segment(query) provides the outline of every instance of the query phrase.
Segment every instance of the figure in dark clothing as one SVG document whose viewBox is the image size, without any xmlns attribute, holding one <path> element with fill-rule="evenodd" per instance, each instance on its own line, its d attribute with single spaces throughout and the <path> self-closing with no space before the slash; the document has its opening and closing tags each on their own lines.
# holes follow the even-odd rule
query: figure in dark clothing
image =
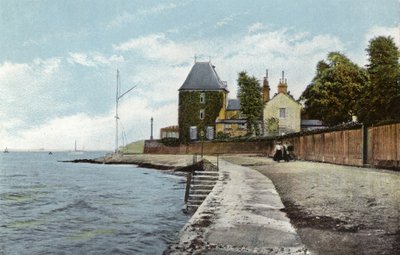
<svg viewBox="0 0 400 255">
<path fill-rule="evenodd" d="M 285 162 L 289 162 L 290 159 L 288 151 L 288 146 L 286 142 L 283 144 L 283 158 Z"/>
<path fill-rule="evenodd" d="M 274 155 L 273 160 L 279 162 L 284 159 L 284 148 L 281 143 L 282 142 L 277 142 L 276 146 L 275 144 L 275 150 L 274 148 L 275 152 Z"/>
<path fill-rule="evenodd" d="M 295 160 L 294 147 L 293 145 L 289 143 L 290 144 L 286 144 L 286 149 L 287 153 L 288 161 L 291 160 Z"/>
</svg>

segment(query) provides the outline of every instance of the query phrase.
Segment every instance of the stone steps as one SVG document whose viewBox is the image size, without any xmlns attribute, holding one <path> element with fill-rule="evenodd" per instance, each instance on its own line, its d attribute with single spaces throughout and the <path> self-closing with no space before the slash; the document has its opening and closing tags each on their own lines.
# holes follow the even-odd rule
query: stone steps
<svg viewBox="0 0 400 255">
<path fill-rule="evenodd" d="M 212 190 L 219 179 L 219 172 L 215 171 L 204 171 L 200 170 L 194 172 L 192 182 L 190 186 L 190 190 L 188 200 L 186 206 L 186 211 L 189 213 L 194 213 L 206 198 Z"/>
<path fill-rule="evenodd" d="M 201 194 L 203 195 L 198 195 L 192 194 L 190 195 L 189 196 L 189 201 L 204 201 L 208 194 L 205 195 Z"/>
<path fill-rule="evenodd" d="M 191 194 L 198 195 L 207 195 L 211 192 L 212 188 L 208 188 L 210 189 L 194 189 L 192 193 L 191 191 Z"/>
<path fill-rule="evenodd" d="M 196 171 L 196 175 L 199 176 L 217 176 L 218 178 L 219 174 L 219 173 L 215 171 Z"/>
<path fill-rule="evenodd" d="M 193 179 L 195 180 L 193 181 L 217 181 L 219 177 L 217 176 L 211 176 L 199 175 L 195 175 Z"/>
</svg>

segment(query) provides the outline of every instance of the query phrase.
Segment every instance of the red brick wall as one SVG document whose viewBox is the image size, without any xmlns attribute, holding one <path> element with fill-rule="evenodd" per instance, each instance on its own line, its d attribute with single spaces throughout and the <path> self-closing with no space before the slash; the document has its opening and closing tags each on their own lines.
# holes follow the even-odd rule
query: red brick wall
<svg viewBox="0 0 400 255">
<path fill-rule="evenodd" d="M 252 153 L 260 154 L 269 154 L 273 148 L 273 141 L 267 141 L 235 142 L 225 142 L 203 141 L 203 154 L 254 154 Z M 188 145 L 182 145 L 178 147 L 171 147 L 163 145 L 160 141 L 156 140 L 145 140 L 145 146 L 144 153 L 163 154 L 200 154 L 201 152 L 202 143 L 200 141 L 191 143 Z"/>
</svg>

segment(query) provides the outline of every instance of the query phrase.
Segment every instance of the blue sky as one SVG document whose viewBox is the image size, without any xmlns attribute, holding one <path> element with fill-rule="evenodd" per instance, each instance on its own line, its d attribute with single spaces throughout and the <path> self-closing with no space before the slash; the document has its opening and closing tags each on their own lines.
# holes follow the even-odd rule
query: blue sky
<svg viewBox="0 0 400 255">
<path fill-rule="evenodd" d="M 313 0 L 291 1 L 198 1 L 192 0 L 168 1 L 46 0 L 18 1 L 0 0 L 0 146 L 15 149 L 35 149 L 42 148 L 54 150 L 72 149 L 76 139 L 79 147 L 89 150 L 112 150 L 114 145 L 114 112 L 116 69 L 120 69 L 123 91 L 136 85 L 136 89 L 121 99 L 120 118 L 128 141 L 148 138 L 150 134 L 150 117 L 154 117 L 155 137 L 160 127 L 177 124 L 177 90 L 183 83 L 197 55 L 199 61 L 211 61 L 222 79 L 227 81 L 231 99 L 235 97 L 237 73 L 244 69 L 261 80 L 268 67 L 270 84 L 274 94 L 281 70 L 285 70 L 290 92 L 297 98 L 313 78 L 317 61 L 325 58 L 330 51 L 340 51 L 363 67 L 367 62 L 365 49 L 370 39 L 379 35 L 391 35 L 399 46 L 399 22 L 400 4 L 398 0 L 322 1 Z"/>
</svg>

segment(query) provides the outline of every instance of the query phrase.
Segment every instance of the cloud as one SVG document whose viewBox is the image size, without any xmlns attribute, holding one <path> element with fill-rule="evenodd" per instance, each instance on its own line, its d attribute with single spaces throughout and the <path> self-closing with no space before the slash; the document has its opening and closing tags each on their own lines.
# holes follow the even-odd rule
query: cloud
<svg viewBox="0 0 400 255">
<path fill-rule="evenodd" d="M 243 12 L 241 13 L 234 13 L 230 15 L 225 17 L 220 20 L 215 24 L 215 28 L 219 28 L 227 25 L 231 23 L 235 20 L 236 17 L 243 15 L 248 14 L 248 12 Z"/>
<path fill-rule="evenodd" d="M 61 58 L 52 58 L 50 59 L 36 59 L 29 63 L 19 63 L 5 62 L 0 65 L 0 101 L 2 105 L 1 109 L 4 117 L 23 117 L 27 115 L 33 115 L 38 112 L 42 111 L 51 105 L 53 110 L 64 107 L 57 103 L 57 98 L 53 97 L 52 91 L 57 90 L 62 91 L 62 86 L 68 78 L 61 68 Z"/>
<path fill-rule="evenodd" d="M 112 143 L 112 126 L 113 122 L 111 118 L 103 117 L 91 117 L 83 113 L 79 113 L 79 114 L 54 118 L 39 125 L 25 129 L 20 132 L 11 134 L 6 138 L 4 143 L 8 144 L 8 147 L 15 149 L 38 149 L 43 148 L 52 150 L 73 149 L 74 141 L 77 140 L 82 146 L 90 144 L 90 147 L 85 149 L 97 149 L 102 150 L 106 148 L 110 148 Z M 105 127 L 110 126 L 109 130 L 100 127 Z"/>
<path fill-rule="evenodd" d="M 115 50 L 124 51 L 133 51 L 137 52 L 141 54 L 146 58 L 153 60 L 157 60 L 170 63 L 179 63 L 183 61 L 189 57 L 194 55 L 193 49 L 196 45 L 185 43 L 178 43 L 166 38 L 165 34 L 161 33 L 157 34 L 152 34 L 131 39 L 125 42 L 113 46 Z"/>
<path fill-rule="evenodd" d="M 69 53 L 69 58 L 67 59 L 69 63 L 73 64 L 77 64 L 88 67 L 97 67 L 103 65 L 109 65 L 111 64 L 124 62 L 124 57 L 120 55 L 113 55 L 109 57 L 97 52 L 93 52 L 95 53 Z"/>
<path fill-rule="evenodd" d="M 260 22 L 255 22 L 257 23 L 254 23 L 248 27 L 248 32 L 250 33 L 254 33 L 260 31 L 266 30 L 270 28 L 271 27 Z"/>
<path fill-rule="evenodd" d="M 231 15 L 222 19 L 216 23 L 215 27 L 221 27 L 225 25 L 226 25 L 233 20 L 233 16 Z"/>
<path fill-rule="evenodd" d="M 183 2 L 179 4 L 173 3 L 161 3 L 154 6 L 148 8 L 144 8 L 140 9 L 133 13 L 127 12 L 126 11 L 119 15 L 115 18 L 107 25 L 107 29 L 111 29 L 117 27 L 137 21 L 147 16 L 154 15 L 170 10 L 174 9 L 185 4 L 185 2 Z"/>
<path fill-rule="evenodd" d="M 400 26 L 392 27 L 386 27 L 378 26 L 374 26 L 366 33 L 365 40 L 366 41 L 368 42 L 375 37 L 382 36 L 391 36 L 393 39 L 394 37 L 394 43 L 395 41 L 397 47 L 400 48 Z"/>
<path fill-rule="evenodd" d="M 71 115 L 57 117 L 44 122 L 42 124 L 24 129 L 18 132 L 11 132 L 3 127 L 0 129 L 1 145 L 12 149 L 28 149 L 33 150 L 43 148 L 47 150 L 58 150 L 73 149 L 75 139 L 80 147 L 86 150 L 112 150 L 115 145 L 115 128 L 114 109 L 111 109 L 107 114 L 93 115 L 89 115 L 85 113 L 78 113 Z M 127 138 L 128 142 L 135 140 L 146 138 L 150 136 L 150 118 L 154 117 L 154 138 L 158 137 L 158 130 L 165 124 L 172 125 L 177 122 L 176 106 L 173 104 L 168 104 L 155 108 L 151 107 L 146 99 L 132 98 L 121 102 L 119 113 L 120 118 L 119 129 L 119 145 L 123 145 L 123 136 Z"/>
</svg>

